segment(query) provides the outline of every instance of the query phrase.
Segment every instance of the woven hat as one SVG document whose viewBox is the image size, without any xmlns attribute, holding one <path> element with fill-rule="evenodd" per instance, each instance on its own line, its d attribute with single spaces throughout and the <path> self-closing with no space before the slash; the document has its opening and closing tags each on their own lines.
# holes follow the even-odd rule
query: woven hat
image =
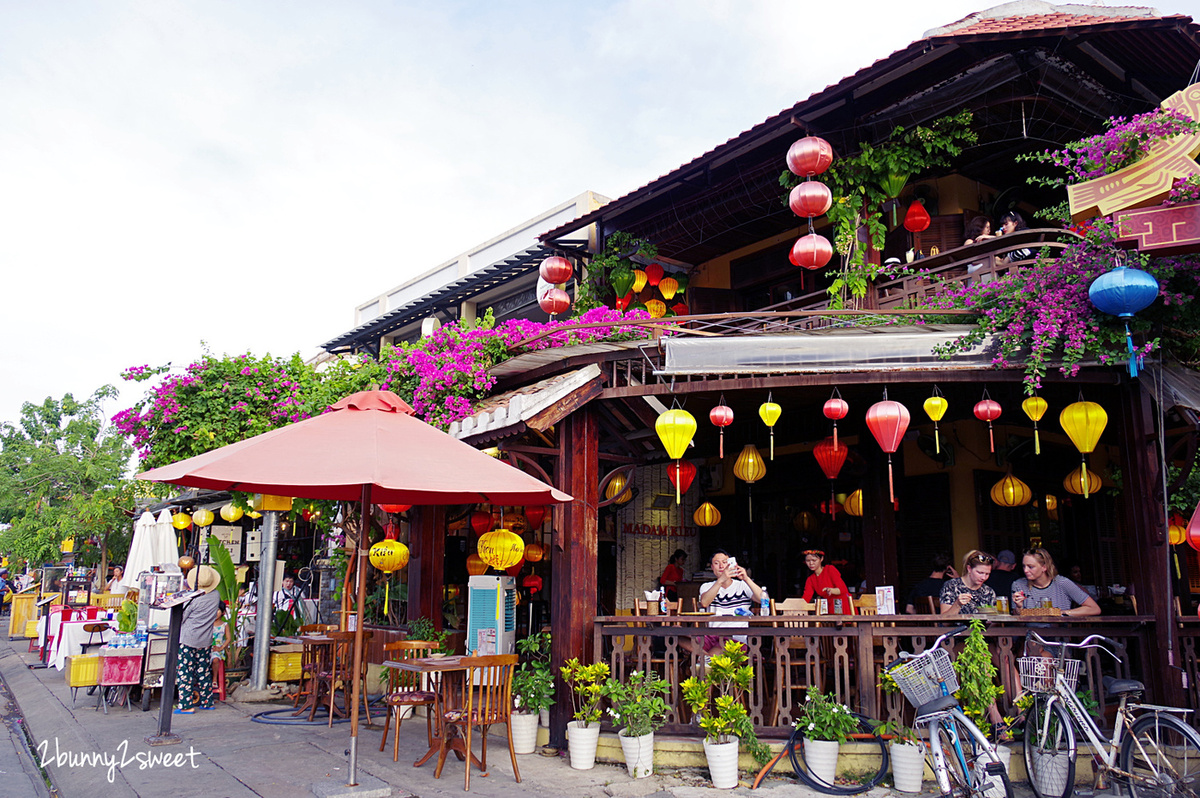
<svg viewBox="0 0 1200 798">
<path fill-rule="evenodd" d="M 205 564 L 191 570 L 187 576 L 188 587 L 194 590 L 198 589 L 206 593 L 213 591 L 219 584 L 221 580 L 218 572 Z"/>
</svg>

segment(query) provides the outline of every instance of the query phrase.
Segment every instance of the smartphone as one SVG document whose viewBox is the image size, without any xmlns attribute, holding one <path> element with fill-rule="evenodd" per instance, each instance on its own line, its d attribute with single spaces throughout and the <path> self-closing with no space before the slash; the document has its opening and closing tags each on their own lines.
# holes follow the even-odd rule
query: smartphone
<svg viewBox="0 0 1200 798">
<path fill-rule="evenodd" d="M 737 562 L 735 557 L 731 556 L 728 558 L 726 572 L 734 572 L 737 567 Z"/>
</svg>

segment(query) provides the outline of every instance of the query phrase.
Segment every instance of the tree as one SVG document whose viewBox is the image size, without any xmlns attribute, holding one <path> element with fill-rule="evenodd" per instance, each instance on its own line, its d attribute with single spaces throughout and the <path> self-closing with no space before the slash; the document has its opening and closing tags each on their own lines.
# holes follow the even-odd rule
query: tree
<svg viewBox="0 0 1200 798">
<path fill-rule="evenodd" d="M 24 403 L 19 423 L 0 424 L 0 521 L 12 525 L 0 533 L 0 548 L 16 559 L 34 563 L 59 560 L 60 542 L 74 537 L 76 560 L 89 564 L 102 558 L 108 548 L 122 556 L 128 549 L 134 500 L 133 483 L 124 476 L 133 452 L 122 436 L 103 422 L 100 403 L 117 395 L 114 386 L 104 386 L 82 403 L 67 393 L 60 401 L 49 397 L 40 405 Z"/>
</svg>

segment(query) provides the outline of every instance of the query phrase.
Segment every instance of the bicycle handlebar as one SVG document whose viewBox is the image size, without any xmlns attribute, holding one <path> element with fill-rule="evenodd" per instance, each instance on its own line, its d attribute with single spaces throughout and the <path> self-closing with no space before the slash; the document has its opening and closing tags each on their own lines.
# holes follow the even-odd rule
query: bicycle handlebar
<svg viewBox="0 0 1200 798">
<path fill-rule="evenodd" d="M 940 647 L 943 641 L 948 638 L 956 636 L 970 629 L 970 626 L 963 626 L 949 631 L 937 638 L 935 642 L 920 654 L 915 654 L 908 652 L 899 652 L 899 658 L 886 666 L 885 670 L 890 669 L 902 661 L 917 657 L 925 656 Z"/>
<path fill-rule="evenodd" d="M 1029 634 L 1032 639 L 1044 646 L 1060 646 L 1064 648 L 1089 649 L 1095 648 L 1104 651 L 1114 657 L 1118 662 L 1121 660 L 1120 653 L 1124 652 L 1126 646 L 1119 642 L 1103 636 L 1093 634 L 1076 643 L 1064 641 L 1048 641 L 1035 631 L 1029 629 Z M 1094 642 L 1101 643 L 1105 645 L 1095 645 Z"/>
</svg>

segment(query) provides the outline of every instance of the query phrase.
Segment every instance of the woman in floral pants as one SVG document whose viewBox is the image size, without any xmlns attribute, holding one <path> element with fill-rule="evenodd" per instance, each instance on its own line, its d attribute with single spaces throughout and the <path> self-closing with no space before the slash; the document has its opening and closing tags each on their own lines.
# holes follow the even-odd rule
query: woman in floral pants
<svg viewBox="0 0 1200 798">
<path fill-rule="evenodd" d="M 214 589 L 220 584 L 220 576 L 212 567 L 202 565 L 189 572 L 187 581 L 190 588 L 205 591 L 201 595 L 188 602 L 184 607 L 177 666 L 178 708 L 174 710 L 174 714 L 193 714 L 196 708 L 207 710 L 215 709 L 212 680 L 212 663 L 210 650 L 213 642 L 213 624 L 219 613 L 220 598 Z"/>
</svg>

